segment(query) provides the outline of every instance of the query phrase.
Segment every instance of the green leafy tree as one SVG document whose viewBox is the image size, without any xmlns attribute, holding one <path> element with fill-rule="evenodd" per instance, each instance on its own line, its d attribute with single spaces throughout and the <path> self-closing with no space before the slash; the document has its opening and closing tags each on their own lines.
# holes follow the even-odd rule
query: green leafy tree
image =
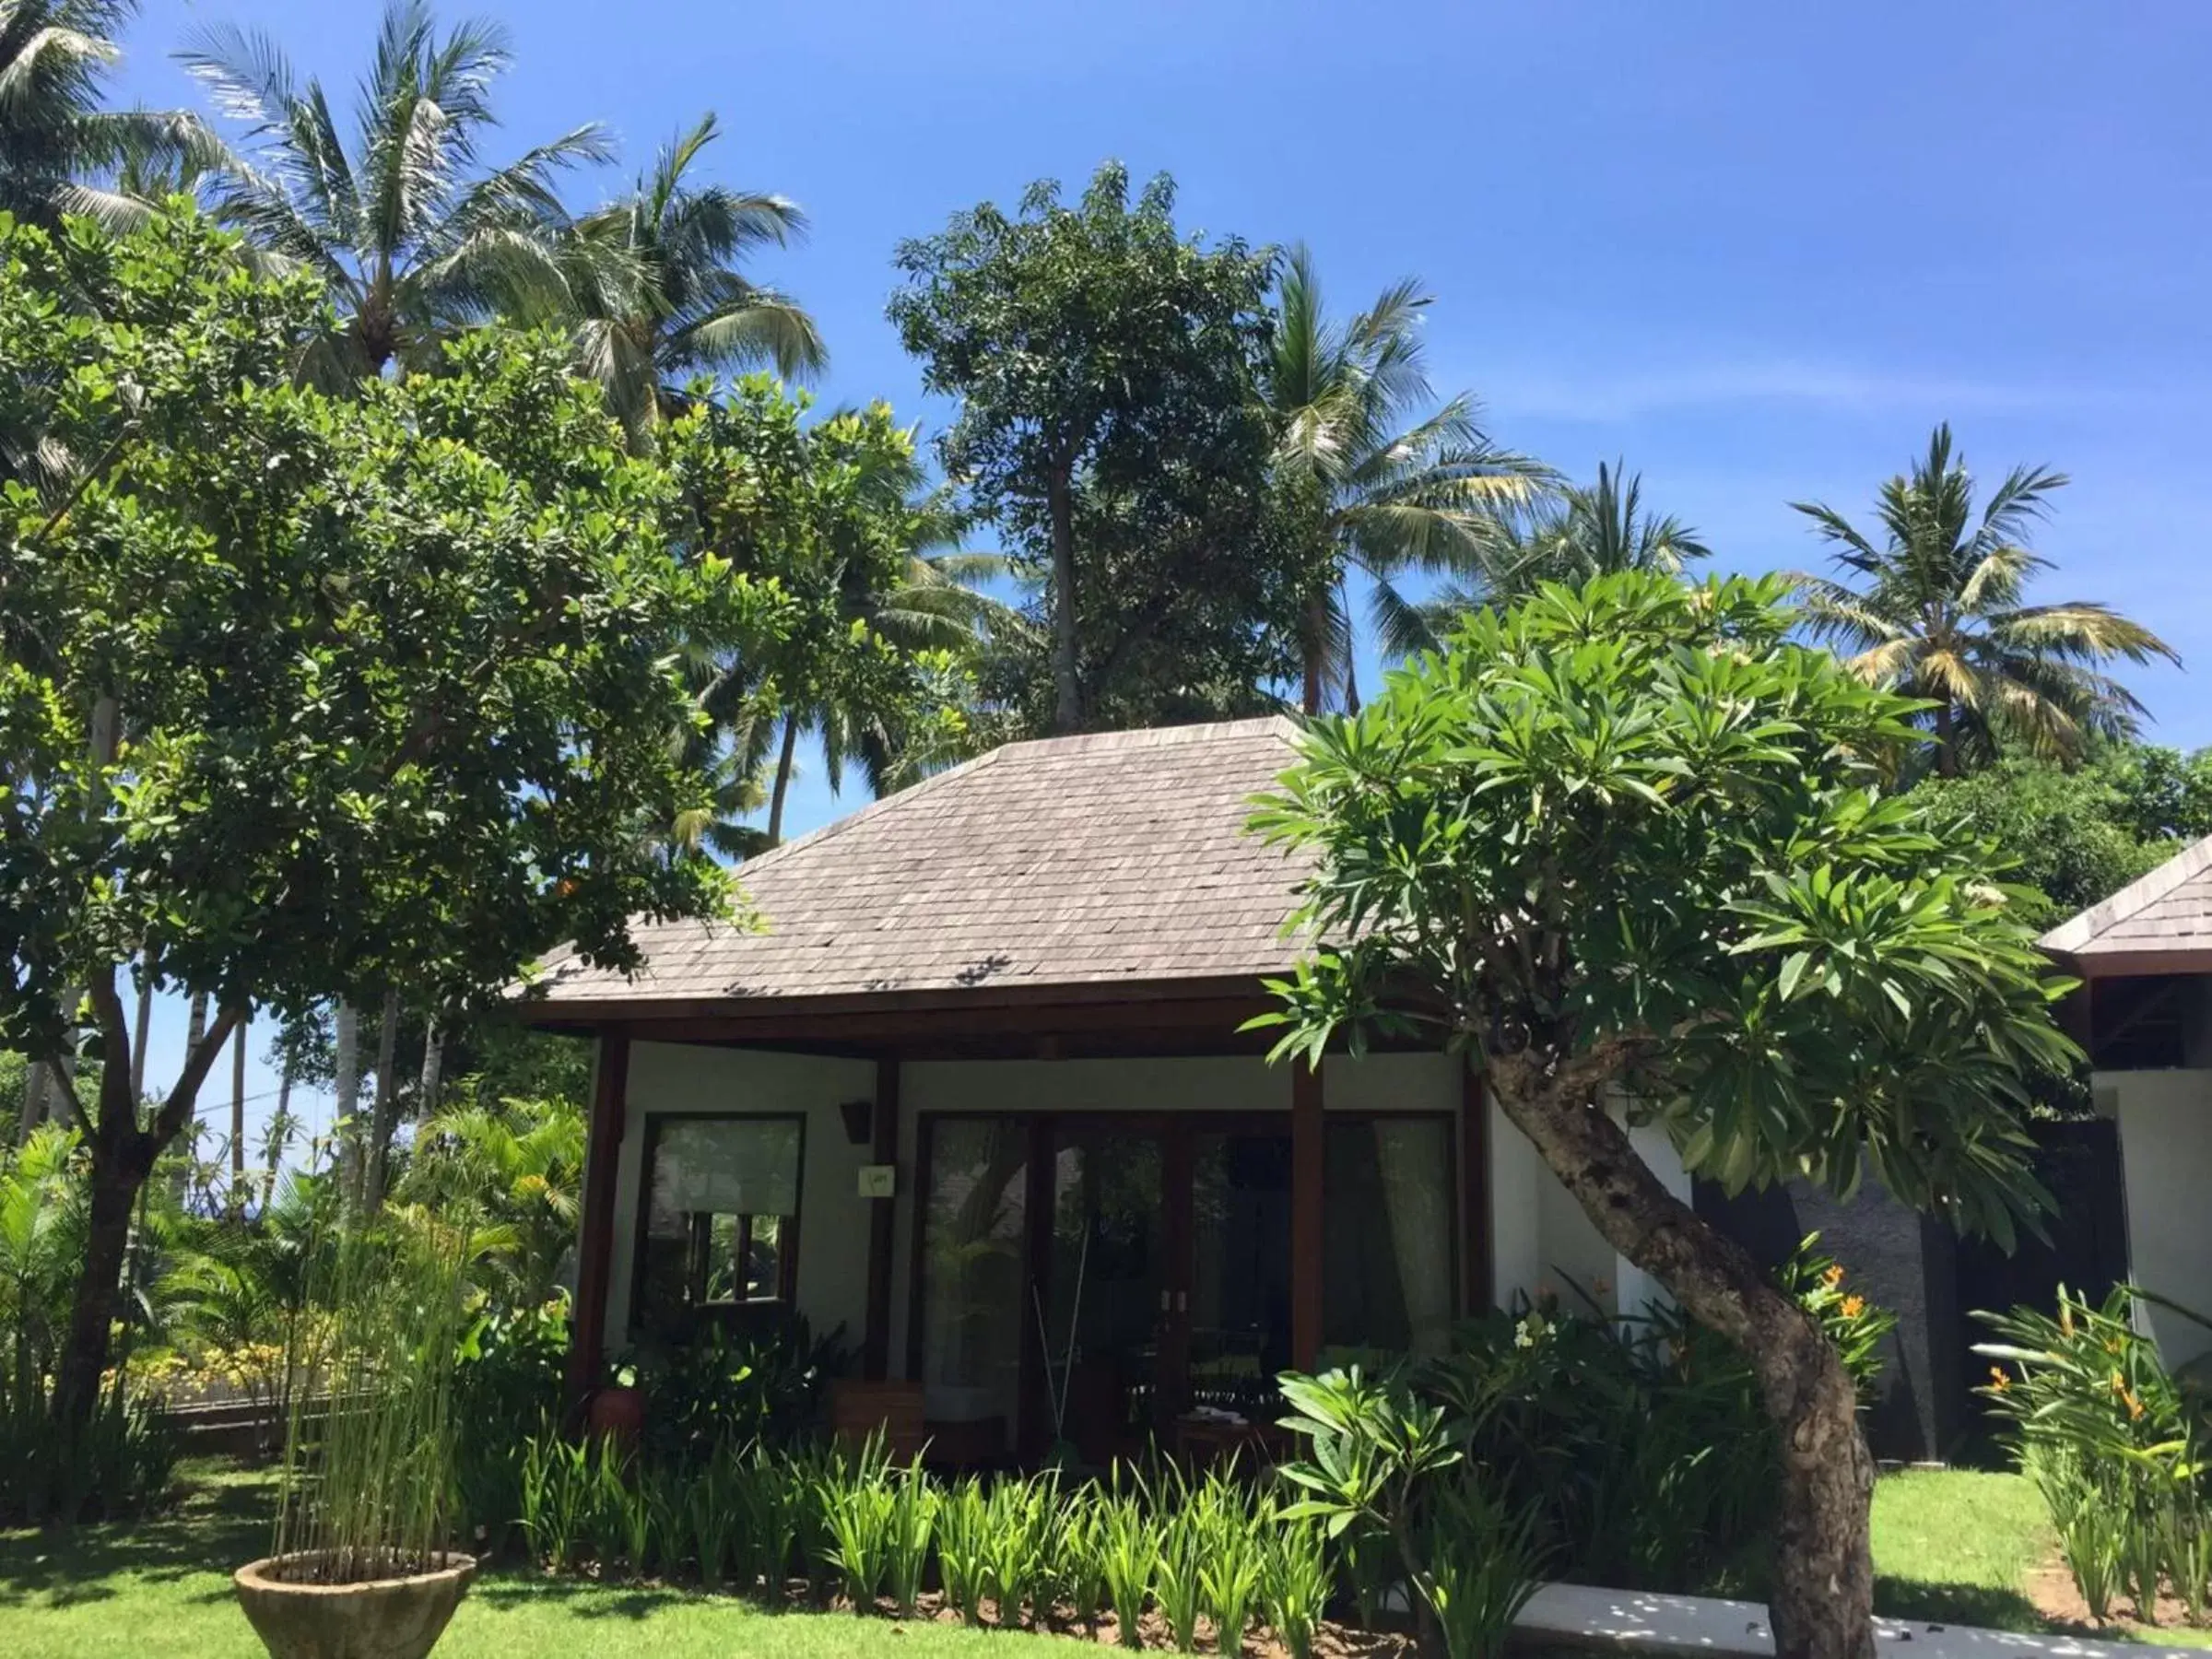
<svg viewBox="0 0 2212 1659">
<path fill-rule="evenodd" d="M 2158 634 L 2099 604 L 2084 601 L 2028 605 L 2026 587 L 2053 562 L 2030 549 L 2027 539 L 2068 477 L 2047 467 L 2016 467 L 1975 512 L 1973 480 L 1945 424 L 1935 429 L 1925 456 L 1883 486 L 1877 506 L 1879 544 L 1826 504 L 1796 503 L 1830 545 L 1844 582 L 1802 573 L 1797 578 L 1811 633 L 1853 653 L 1852 666 L 1871 682 L 1926 700 L 1938 773 L 1951 777 L 2013 747 L 2041 759 L 2075 761 L 2094 737 L 2132 737 L 2143 710 L 2136 699 L 2104 669 L 2115 662 L 2180 661 Z"/>
<path fill-rule="evenodd" d="M 806 228 L 801 208 L 782 195 L 734 190 L 692 177 L 701 155 L 721 131 L 712 112 L 665 147 L 628 194 L 577 222 L 570 281 L 556 294 L 551 321 L 574 320 L 580 366 L 600 384 L 636 448 L 649 446 L 653 430 L 687 405 L 686 383 L 696 374 L 771 367 L 787 378 L 816 373 L 827 364 L 827 352 L 812 317 L 790 297 L 748 279 L 739 266 L 745 255 L 796 240 Z"/>
<path fill-rule="evenodd" d="M 1510 514 L 1528 508 L 1542 495 L 1547 476 L 1533 461 L 1494 447 L 1477 424 L 1474 402 L 1464 393 L 1435 408 L 1418 329 L 1430 298 L 1411 279 L 1394 284 L 1365 311 L 1343 323 L 1329 322 L 1310 253 L 1301 245 L 1290 250 L 1280 280 L 1264 393 L 1277 429 L 1276 463 L 1286 485 L 1308 504 L 1314 546 L 1307 562 L 1323 578 L 1307 599 L 1299 641 L 1304 711 L 1318 713 L 1333 690 L 1347 706 L 1357 706 L 1348 579 L 1356 570 L 1371 583 L 1371 627 L 1394 656 L 1429 642 L 1416 606 L 1396 585 L 1407 573 L 1474 575 L 1487 565 L 1485 551 Z"/>
<path fill-rule="evenodd" d="M 727 877 L 710 859 L 673 848 L 667 830 L 702 794 L 668 741 L 697 716 L 671 662 L 679 639 L 725 626 L 733 638 L 772 636 L 781 604 L 718 559 L 672 546 L 663 526 L 666 483 L 653 466 L 627 457 L 594 392 L 569 380 L 565 341 L 481 333 L 452 347 L 440 376 L 374 382 L 339 401 L 292 382 L 297 344 L 318 325 L 319 295 L 312 277 L 255 278 L 205 220 L 171 216 L 119 245 L 76 220 L 61 241 L 19 226 L 0 233 L 0 400 L 31 406 L 89 465 L 59 504 L 11 484 L 0 524 L 0 1042 L 52 1062 L 79 1027 L 106 1063 L 86 1117 L 91 1162 L 88 1236 L 54 1406 L 65 1426 L 88 1411 L 106 1361 L 130 1211 L 156 1159 L 192 1119 L 200 1086 L 237 1024 L 261 1006 L 283 1018 L 371 985 L 408 984 L 437 1008 L 481 1006 L 534 955 L 572 936 L 592 959 L 634 963 L 630 918 L 717 913 L 729 906 Z M 214 1011 L 167 1093 L 143 1109 L 132 1095 L 125 975 L 209 1003 Z M 69 293 L 99 295 L 95 315 L 68 312 Z"/>
<path fill-rule="evenodd" d="M 300 80 L 279 47 L 266 36 L 230 26 L 202 28 L 177 56 L 212 92 L 222 112 L 247 124 L 246 151 L 224 166 L 214 197 L 221 218 L 244 232 L 266 260 L 317 275 L 344 321 L 306 353 L 305 372 L 328 388 L 375 376 L 395 360 L 411 369 L 435 366 L 442 342 L 502 308 L 545 307 L 547 294 L 567 294 L 562 248 L 574 242 L 555 186 L 566 169 L 610 159 L 611 148 L 597 124 L 579 126 L 496 168 L 480 164 L 479 145 L 496 122 L 489 92 L 512 60 L 503 30 L 485 21 L 465 20 L 441 36 L 423 0 L 392 0 L 384 11 L 374 57 L 357 94 L 350 153 L 321 81 Z"/>
<path fill-rule="evenodd" d="M 863 760 L 877 788 L 894 786 L 965 746 L 963 658 L 971 654 L 982 598 L 959 586 L 964 565 L 934 563 L 921 549 L 940 529 L 934 505 L 909 501 L 904 488 L 915 477 L 913 437 L 882 403 L 806 423 L 806 402 L 763 375 L 743 378 L 720 399 L 694 398 L 692 411 L 665 431 L 660 450 L 677 490 L 679 535 L 759 582 L 772 581 L 788 603 L 781 637 L 768 651 L 729 651 L 712 636 L 695 643 L 688 672 L 710 722 L 690 739 L 692 762 L 719 779 L 717 802 L 685 823 L 687 833 L 740 855 L 776 842 L 798 733 L 811 724 L 827 730 L 833 762 L 851 752 Z M 768 806 L 766 832 L 748 835 L 727 816 Z M 771 744 L 778 745 L 770 789 L 756 786 Z"/>
<path fill-rule="evenodd" d="M 586 1109 L 575 1100 L 554 1099 L 459 1107 L 424 1124 L 401 1198 L 433 1208 L 463 1200 L 482 1204 L 488 1223 L 503 1230 L 509 1242 L 491 1265 L 502 1277 L 514 1306 L 537 1307 L 554 1296 L 562 1258 L 575 1243 L 587 1121 Z"/>
<path fill-rule="evenodd" d="M 1548 589 L 1504 613 L 1478 611 L 1359 715 L 1312 723 L 1296 765 L 1255 815 L 1255 830 L 1317 862 L 1299 919 L 1318 941 L 1293 978 L 1274 985 L 1285 1032 L 1276 1053 L 1315 1063 L 1332 1044 L 1415 1034 L 1470 1056 L 1498 1100 L 1610 1245 L 1653 1276 L 1691 1316 L 1742 1347 L 1778 1433 L 1783 1478 L 1772 1601 L 1777 1650 L 1784 1655 L 1872 1655 L 1867 1519 L 1873 1476 L 1851 1376 L 1813 1317 L 1658 1180 L 1630 1140 L 1629 1124 L 1662 1125 L 1688 1170 L 1735 1189 L 1803 1176 L 1846 1194 L 1871 1171 L 1896 1195 L 2006 1244 L 2042 1201 L 2020 1122 L 2028 1079 L 2072 1053 L 2049 1017 L 2054 984 L 1995 851 L 1880 783 L 1885 751 L 1919 741 L 1912 703 L 1865 683 L 1827 653 L 1791 643 L 1786 579 L 1681 583 L 1640 572 Z"/>
<path fill-rule="evenodd" d="M 938 446 L 947 477 L 959 480 L 1041 590 L 1044 628 L 1006 641 L 1023 667 L 1049 668 L 1051 729 L 1068 733 L 1106 719 L 1132 724 L 1250 693 L 1251 675 L 1284 664 L 1309 583 L 1288 570 L 1267 475 L 1271 444 L 1257 390 L 1271 328 L 1265 300 L 1270 262 L 1232 239 L 1210 248 L 1176 231 L 1171 180 L 1157 177 L 1131 203 L 1125 170 L 1109 162 L 1071 206 L 1050 181 L 1031 185 L 1014 217 L 987 203 L 957 216 L 940 235 L 902 244 L 896 260 L 906 279 L 888 308 L 907 350 L 922 359 L 927 389 L 959 400 L 959 415 Z M 1020 649 L 1048 640 L 1041 664 Z"/>
<path fill-rule="evenodd" d="M 140 10 L 136 0 L 9 0 L 0 6 L 0 210 L 51 226 L 65 213 L 88 214 L 116 230 L 143 218 L 145 200 L 116 181 L 124 173 L 207 161 L 220 147 L 201 123 L 188 112 L 103 108 L 104 82 L 121 56 L 115 38 Z"/>
<path fill-rule="evenodd" d="M 2212 749 L 2185 755 L 2174 749 L 2129 744 L 2104 744 L 2075 769 L 2016 756 L 1959 779 L 1930 778 L 1915 791 L 1964 821 L 1975 834 L 1995 841 L 2014 863 L 2013 879 L 2033 888 L 2043 900 L 2033 918 L 2051 925 L 2100 901 L 2173 855 L 2183 845 L 2212 833 Z"/>
</svg>

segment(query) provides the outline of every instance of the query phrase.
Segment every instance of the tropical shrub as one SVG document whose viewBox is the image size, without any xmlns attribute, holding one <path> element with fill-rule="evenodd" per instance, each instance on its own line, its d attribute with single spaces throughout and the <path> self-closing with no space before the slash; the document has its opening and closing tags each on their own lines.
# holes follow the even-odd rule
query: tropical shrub
<svg viewBox="0 0 2212 1659">
<path fill-rule="evenodd" d="M 2061 1286 L 2054 1314 L 2030 1308 L 1977 1315 L 1998 1338 L 1975 1349 L 1993 1361 L 1989 1382 L 1978 1391 L 2001 1420 L 2014 1455 L 2046 1503 L 2077 1588 L 2094 1617 L 2107 1618 L 2117 1593 L 2128 1594 L 2139 1619 L 2153 1620 L 2162 1580 L 2201 1620 L 2212 1561 L 2212 1505 L 2207 1493 L 2207 1435 L 2201 1410 L 2165 1367 L 2154 1341 L 2136 1328 L 2136 1304 L 2147 1300 L 2198 1318 L 2132 1286 L 2118 1286 L 2100 1306 Z"/>
<path fill-rule="evenodd" d="M 655 1463 L 698 1468 L 721 1450 L 756 1442 L 793 1443 L 817 1424 L 825 1382 L 847 1368 L 851 1353 L 842 1327 L 817 1340 L 804 1316 L 793 1314 L 760 1331 L 737 1332 L 713 1323 L 690 1333 L 686 1340 L 657 1347 L 639 1358 L 632 1367 L 646 1395 L 644 1452 Z"/>
<path fill-rule="evenodd" d="M 560 1409 L 563 1369 L 568 1343 L 568 1304 L 564 1296 L 534 1307 L 488 1307 L 481 1310 L 460 1341 L 453 1375 L 453 1408 L 456 1418 L 455 1514 L 463 1531 L 483 1548 L 497 1548 L 523 1516 L 524 1449 L 530 1428 L 547 1435 Z"/>
</svg>

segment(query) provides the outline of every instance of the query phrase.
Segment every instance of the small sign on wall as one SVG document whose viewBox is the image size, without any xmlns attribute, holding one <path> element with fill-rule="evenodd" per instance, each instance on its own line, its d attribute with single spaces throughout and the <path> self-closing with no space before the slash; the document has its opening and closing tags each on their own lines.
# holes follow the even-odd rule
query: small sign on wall
<svg viewBox="0 0 2212 1659">
<path fill-rule="evenodd" d="M 858 1172 L 858 1194 L 865 1199 L 888 1199 L 896 1197 L 896 1166 L 891 1164 L 873 1164 L 861 1167 Z"/>
</svg>

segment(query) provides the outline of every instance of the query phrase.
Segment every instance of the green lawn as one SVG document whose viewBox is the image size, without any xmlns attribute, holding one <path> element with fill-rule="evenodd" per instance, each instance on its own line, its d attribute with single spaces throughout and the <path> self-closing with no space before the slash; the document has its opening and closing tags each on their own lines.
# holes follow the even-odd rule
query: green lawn
<svg viewBox="0 0 2212 1659">
<path fill-rule="evenodd" d="M 64 1543 L 33 1534 L 0 1534 L 0 1652 L 12 1659 L 75 1659 L 86 1653 L 124 1651 L 155 1659 L 249 1659 L 261 1652 L 232 1600 L 229 1571 L 266 1549 L 266 1477 L 202 1467 L 181 1512 L 140 1526 L 86 1528 Z M 1030 1653 L 1044 1639 L 933 1625 L 889 1626 L 841 1614 L 766 1613 L 743 1601 L 668 1591 L 623 1589 L 504 1574 L 479 1581 L 438 1651 L 441 1659 L 500 1659 L 575 1653 L 613 1659 L 650 1653 L 656 1659 L 831 1659 L 879 1651 L 894 1628 L 909 1659 L 978 1659 L 984 1652 Z M 1889 1476 L 1878 1485 L 1873 1519 L 1878 1610 L 1891 1615 L 2031 1631 L 2045 1628 L 2021 1590 L 2026 1573 L 2052 1558 L 2052 1538 L 2033 1490 L 2018 1476 L 1946 1471 Z M 2212 1634 L 2164 1629 L 2147 1636 L 2161 1642 L 2212 1646 Z"/>
<path fill-rule="evenodd" d="M 0 1534 L 0 1653 L 11 1659 L 81 1659 L 91 1653 L 125 1653 L 151 1659 L 251 1659 L 265 1653 L 235 1605 L 229 1571 L 267 1550 L 266 1480 L 194 1469 L 195 1488 L 182 1512 L 137 1526 L 85 1528 L 64 1546 L 34 1534 Z M 880 1651 L 890 1626 L 841 1614 L 770 1614 L 737 1599 L 496 1575 L 478 1580 L 437 1651 L 438 1659 L 561 1659 L 565 1654 L 606 1659 L 650 1654 L 655 1659 L 835 1659 Z M 932 1625 L 900 1625 L 899 1649 L 911 1659 L 975 1659 L 983 1653 L 1020 1653 L 1049 1639 Z"/>
</svg>

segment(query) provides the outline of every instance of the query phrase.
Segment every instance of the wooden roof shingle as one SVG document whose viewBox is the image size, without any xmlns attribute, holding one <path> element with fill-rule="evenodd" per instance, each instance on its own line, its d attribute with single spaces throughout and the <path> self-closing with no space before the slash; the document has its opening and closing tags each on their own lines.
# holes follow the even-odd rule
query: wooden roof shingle
<svg viewBox="0 0 2212 1659">
<path fill-rule="evenodd" d="M 763 924 L 759 931 L 696 921 L 636 926 L 646 966 L 634 977 L 590 968 L 570 955 L 545 963 L 543 1006 L 582 1014 L 617 1003 L 707 1003 L 871 995 L 1006 986 L 1096 986 L 1124 982 L 1253 976 L 1287 971 L 1299 952 L 1281 932 L 1306 865 L 1242 831 L 1253 797 L 1293 762 L 1294 724 L 1274 718 L 1012 743 L 878 802 L 740 865 L 738 878 Z"/>
<path fill-rule="evenodd" d="M 2212 972 L 2212 837 L 2206 837 L 2115 894 L 2042 935 L 2041 946 L 2088 978 L 2146 973 Z"/>
</svg>

